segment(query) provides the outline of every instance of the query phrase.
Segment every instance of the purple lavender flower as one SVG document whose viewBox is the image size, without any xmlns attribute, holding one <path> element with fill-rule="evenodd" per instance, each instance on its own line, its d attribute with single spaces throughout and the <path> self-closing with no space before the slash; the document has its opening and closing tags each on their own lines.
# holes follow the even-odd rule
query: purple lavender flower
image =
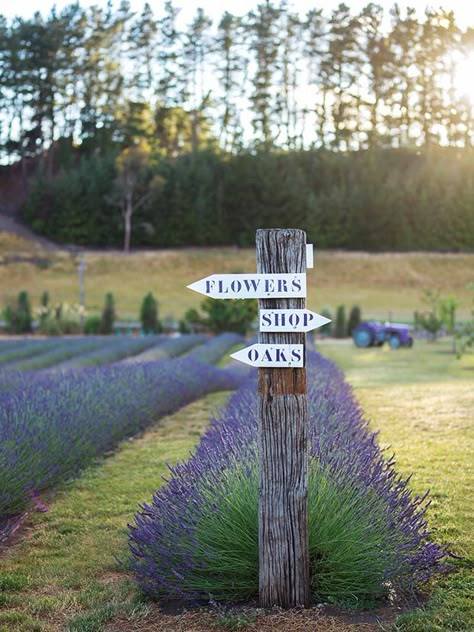
<svg viewBox="0 0 474 632">
<path fill-rule="evenodd" d="M 225 413 L 213 420 L 192 457 L 186 462 L 171 466 L 169 479 L 155 494 L 151 502 L 142 506 L 136 515 L 134 524 L 129 526 L 130 566 L 143 590 L 153 597 L 198 599 L 216 597 L 205 592 L 209 576 L 214 573 L 214 590 L 220 590 L 226 571 L 219 564 L 226 562 L 214 543 L 205 538 L 205 525 L 213 522 L 216 513 L 222 522 L 235 509 L 227 496 L 233 485 L 251 485 L 257 465 L 257 389 L 255 373 L 230 400 Z M 341 498 L 347 498 L 351 512 L 356 512 L 364 533 L 371 534 L 372 524 L 385 536 L 375 553 L 384 565 L 376 577 L 381 595 L 388 586 L 410 591 L 441 568 L 446 551 L 430 541 L 425 516 L 428 498 L 413 496 L 408 487 L 409 479 L 403 479 L 395 472 L 393 460 L 385 458 L 377 444 L 375 433 L 370 432 L 363 414 L 341 372 L 331 361 L 311 351 L 308 364 L 310 427 L 310 471 L 328 486 L 341 490 Z M 249 594 L 257 585 L 256 572 L 246 585 L 237 586 L 239 579 L 236 565 L 231 585 L 222 588 L 221 596 Z M 256 523 L 249 524 L 250 532 L 240 533 L 234 544 L 237 549 L 242 538 L 248 537 L 248 547 L 256 547 Z M 247 504 L 244 510 L 256 511 L 258 489 L 252 506 Z M 320 567 L 319 552 L 313 560 L 313 569 Z M 310 512 L 316 500 L 309 497 Z M 365 546 L 361 535 L 360 548 Z"/>
</svg>

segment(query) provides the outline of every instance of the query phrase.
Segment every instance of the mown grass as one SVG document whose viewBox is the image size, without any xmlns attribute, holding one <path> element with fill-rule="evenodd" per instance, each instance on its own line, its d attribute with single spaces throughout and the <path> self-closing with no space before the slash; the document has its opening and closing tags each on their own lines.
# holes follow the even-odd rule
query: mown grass
<svg viewBox="0 0 474 632">
<path fill-rule="evenodd" d="M 406 475 L 413 473 L 410 487 L 420 494 L 429 488 L 432 501 L 428 514 L 429 523 L 436 541 L 448 544 L 457 558 L 450 561 L 457 572 L 436 582 L 433 594 L 424 608 L 398 618 L 395 628 L 401 632 L 443 632 L 453 630 L 466 632 L 474 630 L 474 582 L 472 574 L 474 559 L 474 479 L 473 475 L 474 451 L 474 354 L 466 355 L 460 362 L 450 351 L 450 340 L 433 343 L 418 340 L 412 350 L 357 349 L 350 343 L 322 342 L 319 346 L 325 354 L 337 361 L 355 387 L 356 394 L 374 429 L 379 429 L 379 443 L 396 456 L 397 470 Z"/>
<path fill-rule="evenodd" d="M 414 310 L 424 308 L 420 298 L 425 288 L 440 289 L 445 296 L 454 294 L 460 302 L 459 318 L 468 318 L 470 311 L 471 297 L 466 285 L 473 280 L 474 254 L 405 253 L 401 254 L 369 254 L 361 252 L 322 251 L 316 252 L 314 269 L 308 271 L 308 305 L 315 310 L 327 306 L 333 309 L 340 304 L 361 306 L 364 317 L 399 320 L 412 320 Z M 160 304 L 160 315 L 181 318 L 187 309 L 199 306 L 202 298 L 199 294 L 185 289 L 189 283 L 213 273 L 253 272 L 256 268 L 255 250 L 230 248 L 206 249 L 189 248 L 181 249 L 140 252 L 124 255 L 118 252 L 86 252 L 85 296 L 86 306 L 91 313 L 99 313 L 103 306 L 105 291 L 114 292 L 119 317 L 123 319 L 137 319 L 141 302 L 145 294 L 152 290 Z M 64 251 L 42 251 L 40 256 L 25 243 L 25 251 L 19 252 L 16 240 L 10 253 L 7 246 L 1 249 L 0 266 L 0 305 L 17 294 L 19 289 L 28 289 L 36 306 L 43 291 L 48 290 L 52 301 L 78 302 L 77 256 Z"/>
<path fill-rule="evenodd" d="M 219 392 L 186 407 L 177 414 L 163 419 L 158 426 L 136 439 L 123 443 L 119 452 L 96 467 L 89 468 L 79 479 L 63 486 L 54 496 L 48 513 L 31 515 L 31 523 L 22 541 L 3 557 L 0 574 L 0 632 L 35 630 L 47 632 L 67 628 L 76 631 L 100 630 L 102 624 L 113 616 L 143 611 L 142 599 L 125 573 L 120 571 L 115 557 L 126 557 L 126 525 L 131 519 L 140 502 L 149 500 L 154 490 L 160 486 L 167 471 L 166 463 L 184 459 L 196 443 L 213 410 L 224 404 L 227 395 Z"/>
<path fill-rule="evenodd" d="M 126 523 L 130 521 L 138 503 L 148 500 L 166 472 L 166 462 L 186 458 L 189 450 L 196 444 L 213 408 L 224 403 L 226 395 L 216 394 L 188 406 L 139 438 L 124 443 L 119 451 L 55 494 L 47 514 L 35 513 L 23 539 L 0 561 L 0 632 L 73 630 L 78 632 L 114 630 L 113 621 L 130 622 L 130 627 L 155 621 L 156 610 L 149 614 L 150 606 L 143 601 L 126 572 L 118 567 L 114 557 L 126 556 Z M 474 554 L 472 535 L 472 509 L 474 505 L 474 487 L 472 479 L 474 452 L 472 413 L 474 409 L 474 355 L 466 356 L 460 363 L 447 352 L 450 342 L 433 344 L 418 341 L 412 350 L 356 350 L 350 342 L 325 341 L 318 346 L 345 369 L 374 428 L 380 430 L 380 443 L 396 453 L 398 470 L 405 475 L 413 471 L 412 488 L 418 492 L 431 488 L 432 502 L 428 517 L 436 541 L 448 543 L 459 559 L 452 559 L 457 572 L 434 582 L 432 595 L 424 607 L 400 617 L 391 629 L 401 632 L 470 632 L 474 627 L 474 610 L 471 599 L 473 586 L 471 571 Z M 330 627 L 326 629 L 346 629 L 346 623 Z M 170 623 L 156 630 L 175 629 Z"/>
</svg>

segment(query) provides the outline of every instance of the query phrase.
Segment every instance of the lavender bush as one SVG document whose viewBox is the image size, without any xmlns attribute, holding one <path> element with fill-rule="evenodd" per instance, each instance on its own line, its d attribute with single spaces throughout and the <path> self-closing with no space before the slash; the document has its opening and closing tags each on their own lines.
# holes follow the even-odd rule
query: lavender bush
<svg viewBox="0 0 474 632">
<path fill-rule="evenodd" d="M 342 373 L 331 361 L 311 351 L 308 368 L 310 421 L 309 522 L 312 589 L 316 598 L 364 607 L 395 589 L 402 591 L 412 590 L 441 568 L 445 551 L 430 541 L 425 516 L 428 504 L 425 496 L 415 498 L 408 489 L 408 481 L 396 474 L 393 460 L 384 458 Z M 233 599 L 254 597 L 258 590 L 258 535 L 257 514 L 258 492 L 257 457 L 256 385 L 253 379 L 234 395 L 222 416 L 214 420 L 190 460 L 170 468 L 170 479 L 135 516 L 135 523 L 129 526 L 130 564 L 138 582 L 146 593 L 158 599 Z"/>
<path fill-rule="evenodd" d="M 11 370 L 26 371 L 43 369 L 54 366 L 68 359 L 84 353 L 103 348 L 106 343 L 104 339 L 98 338 L 66 338 L 57 340 L 56 344 L 42 351 L 7 364 L 3 368 Z"/>
<path fill-rule="evenodd" d="M 56 348 L 60 341 L 59 339 L 42 339 L 38 340 L 26 339 L 10 341 L 2 341 L 0 344 L 0 364 L 2 368 L 9 363 L 26 358 L 32 357 L 55 348 Z"/>
<path fill-rule="evenodd" d="M 146 349 L 160 345 L 164 342 L 164 337 L 160 336 L 148 336 L 139 338 L 134 337 L 114 338 L 110 339 L 106 344 L 97 349 L 93 349 L 84 353 L 77 354 L 72 358 L 57 365 L 56 368 L 64 369 L 100 366 L 121 360 L 124 358 L 138 354 Z"/>
<path fill-rule="evenodd" d="M 208 341 L 207 344 L 199 346 L 191 351 L 187 356 L 201 362 L 214 363 L 219 361 L 225 353 L 239 343 L 241 343 L 245 340 L 244 336 L 230 332 L 226 332 L 218 335 Z"/>
<path fill-rule="evenodd" d="M 110 366 L 58 373 L 38 372 L 32 381 L 21 374 L 10 373 L 10 378 L 22 386 L 0 394 L 0 515 L 13 514 L 23 509 L 30 495 L 72 475 L 98 455 L 116 445 L 118 441 L 137 432 L 151 422 L 212 391 L 235 389 L 243 379 L 230 370 L 225 370 L 184 358 L 144 364 Z"/>
</svg>

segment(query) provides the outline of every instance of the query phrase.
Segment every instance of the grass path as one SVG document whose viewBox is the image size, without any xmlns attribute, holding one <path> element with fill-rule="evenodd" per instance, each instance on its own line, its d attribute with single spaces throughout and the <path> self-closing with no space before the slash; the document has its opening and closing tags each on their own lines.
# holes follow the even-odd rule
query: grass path
<svg viewBox="0 0 474 632">
<path fill-rule="evenodd" d="M 0 561 L 0 631 L 6 632 L 11 630 L 53 632 L 70 624 L 70 630 L 84 631 L 101 630 L 101 621 L 107 620 L 114 614 L 122 614 L 144 608 L 135 590 L 124 574 L 118 572 L 114 556 L 126 553 L 126 523 L 130 520 L 139 503 L 149 499 L 167 471 L 166 463 L 184 459 L 198 440 L 213 411 L 224 404 L 228 394 L 218 392 L 184 408 L 176 414 L 160 420 L 159 424 L 140 437 L 123 443 L 119 452 L 96 467 L 90 468 L 78 479 L 56 492 L 48 513 L 35 513 L 23 541 Z"/>
<path fill-rule="evenodd" d="M 450 340 L 435 343 L 416 342 L 413 350 L 357 349 L 350 343 L 322 342 L 319 349 L 337 361 L 355 388 L 355 393 L 374 429 L 379 430 L 379 443 L 396 454 L 397 471 L 405 475 L 412 473 L 411 486 L 416 493 L 423 493 L 429 488 L 432 502 L 427 515 L 434 538 L 439 542 L 446 543 L 459 558 L 453 561 L 459 572 L 436 582 L 434 593 L 425 608 L 400 618 L 396 628 L 405 632 L 472 632 L 474 628 L 474 581 L 472 573 L 474 556 L 474 354 L 467 355 L 460 362 L 449 352 Z"/>
</svg>

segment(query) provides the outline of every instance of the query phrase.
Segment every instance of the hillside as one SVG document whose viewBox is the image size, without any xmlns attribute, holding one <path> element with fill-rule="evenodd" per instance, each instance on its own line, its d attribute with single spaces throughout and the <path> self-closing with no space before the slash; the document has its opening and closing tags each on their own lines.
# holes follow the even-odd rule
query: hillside
<svg viewBox="0 0 474 632">
<path fill-rule="evenodd" d="M 424 289 L 439 289 L 443 296 L 454 295 L 460 301 L 459 318 L 468 318 L 472 297 L 466 286 L 474 280 L 474 254 L 408 253 L 384 253 L 346 252 L 334 250 L 323 250 L 315 252 L 315 268 L 308 272 L 309 295 L 308 304 L 313 310 L 327 306 L 333 309 L 340 304 L 361 306 L 364 317 L 399 320 L 411 320 L 415 309 L 423 309 L 421 298 Z M 137 317 L 141 300 L 148 291 L 152 291 L 159 300 L 161 316 L 172 315 L 179 319 L 188 308 L 198 306 L 201 300 L 199 295 L 185 288 L 188 284 L 209 274 L 254 271 L 256 266 L 254 249 L 220 248 L 185 248 L 177 249 L 132 252 L 128 256 L 118 251 L 84 250 L 87 267 L 85 278 L 86 307 L 92 312 L 102 309 L 105 292 L 110 291 L 114 293 L 120 318 L 133 319 Z M 53 302 L 61 301 L 78 302 L 77 264 L 79 252 L 48 248 L 37 241 L 27 241 L 17 236 L 0 232 L 0 305 L 4 303 L 22 289 L 28 290 L 36 306 L 42 292 L 47 290 Z"/>
</svg>

